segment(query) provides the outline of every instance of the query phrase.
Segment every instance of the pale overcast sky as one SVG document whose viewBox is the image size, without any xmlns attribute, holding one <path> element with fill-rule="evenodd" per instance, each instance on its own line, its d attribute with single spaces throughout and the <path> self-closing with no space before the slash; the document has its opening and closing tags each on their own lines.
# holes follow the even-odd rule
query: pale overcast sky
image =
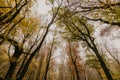
<svg viewBox="0 0 120 80">
<path fill-rule="evenodd" d="M 46 0 L 38 0 L 38 2 L 36 4 L 37 11 L 40 15 L 44 15 L 47 14 L 50 9 L 50 6 L 46 5 L 46 1 L 45 3 Z"/>
</svg>

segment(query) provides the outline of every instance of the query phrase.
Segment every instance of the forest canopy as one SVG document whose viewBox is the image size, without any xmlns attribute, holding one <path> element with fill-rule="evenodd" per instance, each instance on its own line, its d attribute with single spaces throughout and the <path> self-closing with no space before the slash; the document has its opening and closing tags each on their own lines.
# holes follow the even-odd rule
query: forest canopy
<svg viewBox="0 0 120 80">
<path fill-rule="evenodd" d="M 120 30 L 120 0 L 0 0 L 0 80 L 120 80 L 120 42 L 119 44 L 120 38 L 120 34 L 119 36 Z M 50 8 L 45 15 L 39 13 L 44 11 L 44 7 L 47 6 Z M 44 3 L 43 10 L 39 10 L 38 5 L 36 5 L 40 3 Z"/>
</svg>

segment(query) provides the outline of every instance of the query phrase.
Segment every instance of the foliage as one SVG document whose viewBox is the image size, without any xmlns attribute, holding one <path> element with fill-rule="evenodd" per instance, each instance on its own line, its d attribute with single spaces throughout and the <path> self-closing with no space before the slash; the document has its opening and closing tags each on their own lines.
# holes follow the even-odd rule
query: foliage
<svg viewBox="0 0 120 80">
<path fill-rule="evenodd" d="M 98 35 L 95 39 L 94 37 L 97 30 L 94 25 L 101 26 L 101 24 L 107 24 L 114 27 L 107 29 L 102 30 L 100 35 L 106 34 L 111 35 L 110 33 L 111 29 L 115 28 L 114 25 L 118 25 L 117 29 L 119 29 L 120 23 L 120 5 L 119 1 L 107 0 L 50 0 L 45 1 L 49 3 L 51 10 L 50 12 L 51 16 L 48 22 L 44 22 L 44 26 L 41 22 L 43 17 L 39 18 L 38 16 L 32 14 L 32 10 L 34 10 L 30 8 L 33 7 L 36 1 L 37 0 L 1 0 L 0 3 L 0 79 L 7 80 L 64 80 L 103 80 L 109 79 L 111 80 L 116 79 L 114 80 L 119 80 L 120 71 L 119 67 L 119 56 L 115 57 L 111 55 L 108 56 L 107 53 L 100 54 L 105 51 L 103 49 L 99 50 L 100 46 L 97 46 L 102 43 L 95 44 L 99 38 Z M 111 52 L 112 54 L 115 52 L 111 50 Z M 53 41 L 50 41 L 52 37 Z M 108 47 L 108 52 L 110 50 Z M 57 42 L 56 40 L 57 37 Z"/>
</svg>

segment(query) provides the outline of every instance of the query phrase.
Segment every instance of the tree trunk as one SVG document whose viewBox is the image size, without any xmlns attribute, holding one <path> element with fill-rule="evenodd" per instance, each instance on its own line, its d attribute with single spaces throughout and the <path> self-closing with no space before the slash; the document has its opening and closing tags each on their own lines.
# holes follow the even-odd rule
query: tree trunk
<svg viewBox="0 0 120 80">
<path fill-rule="evenodd" d="M 18 46 L 15 47 L 15 51 L 14 55 L 13 55 L 11 60 L 10 61 L 10 66 L 7 73 L 5 77 L 5 79 L 10 80 L 11 80 L 12 77 L 16 68 L 17 64 L 17 62 L 22 52 L 21 48 L 20 50 Z"/>
<path fill-rule="evenodd" d="M 11 79 L 16 67 L 17 61 L 13 62 L 10 62 L 10 66 L 7 73 L 5 77 L 5 79 L 10 80 L 11 80 Z"/>
<path fill-rule="evenodd" d="M 39 64 L 39 66 L 34 77 L 34 80 L 39 80 L 40 79 L 41 69 L 44 58 L 44 56 L 43 56 L 40 61 Z"/>
<path fill-rule="evenodd" d="M 79 73 L 77 67 L 76 62 L 73 62 L 75 69 L 77 80 L 80 80 L 79 75 Z"/>
<path fill-rule="evenodd" d="M 106 76 L 108 80 L 113 80 L 113 79 L 112 75 L 111 75 L 109 70 L 106 65 L 99 53 L 97 48 L 95 44 L 93 43 L 94 48 L 92 49 L 97 57 L 99 61 L 101 66 L 102 66 L 102 70 L 103 69 Z"/>
</svg>

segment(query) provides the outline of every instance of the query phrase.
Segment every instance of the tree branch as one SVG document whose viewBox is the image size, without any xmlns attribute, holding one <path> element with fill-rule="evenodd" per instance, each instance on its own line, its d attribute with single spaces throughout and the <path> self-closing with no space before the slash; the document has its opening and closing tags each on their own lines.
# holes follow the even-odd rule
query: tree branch
<svg viewBox="0 0 120 80">
<path fill-rule="evenodd" d="M 111 25 L 115 25 L 120 26 L 120 22 L 112 22 L 105 20 L 101 19 L 103 18 L 93 19 L 88 17 L 82 16 L 82 17 L 87 19 L 88 20 L 96 21 L 100 21 L 107 24 Z"/>
</svg>

